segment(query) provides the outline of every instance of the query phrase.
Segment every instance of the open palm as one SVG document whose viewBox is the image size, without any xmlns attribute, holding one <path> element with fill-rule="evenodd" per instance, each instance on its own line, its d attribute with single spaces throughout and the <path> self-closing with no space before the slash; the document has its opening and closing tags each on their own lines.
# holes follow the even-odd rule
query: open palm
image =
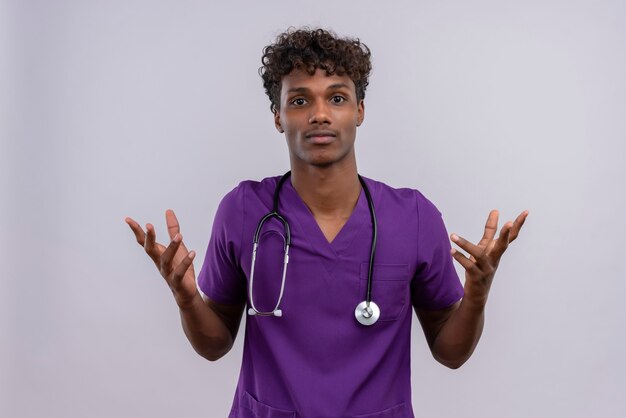
<svg viewBox="0 0 626 418">
<path fill-rule="evenodd" d="M 192 262 L 195 255 L 195 251 L 189 251 L 183 242 L 179 224 L 173 210 L 169 209 L 166 213 L 166 222 L 170 239 L 168 246 L 156 242 L 156 234 L 153 225 L 147 223 L 145 233 L 138 223 L 128 216 L 125 220 L 135 235 L 137 242 L 141 245 L 152 260 L 172 291 L 180 307 L 191 302 L 197 294 L 195 271 Z"/>
</svg>

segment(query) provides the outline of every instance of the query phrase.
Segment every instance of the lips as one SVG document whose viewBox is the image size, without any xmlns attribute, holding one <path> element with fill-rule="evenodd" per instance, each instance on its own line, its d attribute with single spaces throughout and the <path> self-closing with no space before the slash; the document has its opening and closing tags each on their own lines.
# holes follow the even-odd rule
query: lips
<svg viewBox="0 0 626 418">
<path fill-rule="evenodd" d="M 336 135 L 333 131 L 326 131 L 319 130 L 321 131 L 312 131 L 306 134 L 305 136 L 311 143 L 323 145 L 323 144 L 327 144 L 331 142 L 335 139 Z"/>
</svg>

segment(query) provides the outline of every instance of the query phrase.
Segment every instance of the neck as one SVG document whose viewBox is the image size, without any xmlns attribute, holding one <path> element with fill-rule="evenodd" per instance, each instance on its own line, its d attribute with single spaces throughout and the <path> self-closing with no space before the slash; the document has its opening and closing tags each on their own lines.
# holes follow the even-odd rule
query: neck
<svg viewBox="0 0 626 418">
<path fill-rule="evenodd" d="M 347 219 L 351 214 L 359 198 L 361 188 L 355 164 L 344 167 L 318 167 L 308 166 L 296 169 L 292 168 L 291 181 L 293 186 L 298 194 L 308 207 L 316 218 L 320 217 L 327 218 L 342 218 Z"/>
</svg>

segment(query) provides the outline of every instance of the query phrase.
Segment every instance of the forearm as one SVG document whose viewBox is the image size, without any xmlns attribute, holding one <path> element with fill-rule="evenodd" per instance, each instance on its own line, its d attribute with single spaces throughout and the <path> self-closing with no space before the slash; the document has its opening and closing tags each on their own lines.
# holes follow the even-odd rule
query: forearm
<svg viewBox="0 0 626 418">
<path fill-rule="evenodd" d="M 233 342 L 231 334 L 222 319 L 204 302 L 198 293 L 191 302 L 183 307 L 179 307 L 182 325 L 184 331 L 189 341 L 197 353 L 203 357 L 211 361 L 215 361 L 223 356 L 231 349 Z"/>
<path fill-rule="evenodd" d="M 433 342 L 431 349 L 434 357 L 441 363 L 451 368 L 456 369 L 466 362 L 472 354 L 479 340 L 483 330 L 484 324 L 484 317 L 485 303 L 472 301 L 468 298 L 464 298 L 461 302 L 460 306 L 444 324 Z"/>
</svg>

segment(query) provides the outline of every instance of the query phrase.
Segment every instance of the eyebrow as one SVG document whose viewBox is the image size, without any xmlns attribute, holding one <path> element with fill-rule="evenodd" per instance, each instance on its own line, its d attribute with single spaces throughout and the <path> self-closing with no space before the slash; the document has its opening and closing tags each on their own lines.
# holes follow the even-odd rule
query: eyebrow
<svg viewBox="0 0 626 418">
<path fill-rule="evenodd" d="M 332 90 L 336 89 L 345 88 L 349 89 L 350 88 L 347 84 L 343 83 L 336 83 L 329 86 L 328 86 L 326 90 Z M 309 91 L 311 90 L 305 87 L 296 87 L 294 88 L 290 89 L 286 92 L 289 93 L 293 93 L 291 92 L 298 93 L 304 93 Z"/>
</svg>

